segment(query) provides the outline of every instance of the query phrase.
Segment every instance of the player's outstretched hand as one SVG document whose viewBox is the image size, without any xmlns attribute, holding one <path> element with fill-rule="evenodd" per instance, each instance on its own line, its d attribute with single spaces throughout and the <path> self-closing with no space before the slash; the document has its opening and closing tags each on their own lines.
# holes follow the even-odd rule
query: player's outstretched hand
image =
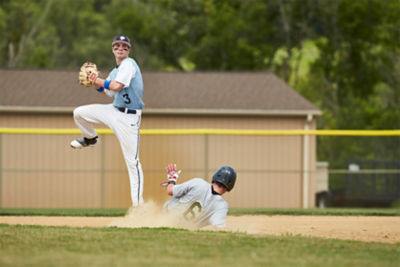
<svg viewBox="0 0 400 267">
<path fill-rule="evenodd" d="M 166 168 L 168 182 L 165 182 L 160 185 L 165 186 L 166 186 L 171 183 L 176 184 L 177 181 L 181 172 L 181 170 L 177 171 L 176 164 L 168 164 Z"/>
</svg>

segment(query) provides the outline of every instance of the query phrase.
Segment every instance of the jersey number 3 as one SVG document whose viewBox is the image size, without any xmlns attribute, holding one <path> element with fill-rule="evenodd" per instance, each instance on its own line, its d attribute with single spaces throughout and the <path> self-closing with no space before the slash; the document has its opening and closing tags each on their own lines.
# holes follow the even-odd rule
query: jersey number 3
<svg viewBox="0 0 400 267">
<path fill-rule="evenodd" d="M 123 94 L 124 99 L 124 103 L 129 104 L 131 103 L 131 99 L 130 99 L 128 94 Z"/>
<path fill-rule="evenodd" d="M 200 202 L 199 201 L 195 201 L 187 208 L 183 214 L 183 216 L 187 221 L 191 221 L 198 217 L 198 215 L 202 212 L 203 208 Z"/>
</svg>

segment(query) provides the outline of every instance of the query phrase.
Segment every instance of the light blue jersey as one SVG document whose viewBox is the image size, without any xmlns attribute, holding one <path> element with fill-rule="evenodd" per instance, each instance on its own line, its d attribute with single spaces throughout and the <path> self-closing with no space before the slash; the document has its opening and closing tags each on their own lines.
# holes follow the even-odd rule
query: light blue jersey
<svg viewBox="0 0 400 267">
<path fill-rule="evenodd" d="M 113 103 L 84 105 L 76 108 L 73 114 L 75 122 L 83 134 L 83 138 L 78 138 L 70 143 L 71 147 L 76 148 L 82 148 L 90 145 L 94 145 L 99 136 L 95 128 L 95 124 L 102 124 L 107 126 L 113 131 L 119 142 L 128 171 L 131 202 L 133 207 L 141 206 L 144 202 L 143 195 L 143 185 L 144 180 L 143 171 L 139 158 L 140 126 L 141 122 L 142 110 L 144 108 L 143 97 L 143 81 L 141 72 L 139 67 L 133 58 L 128 57 L 131 45 L 129 38 L 125 36 L 119 35 L 114 38 L 112 44 L 112 50 L 118 65 L 109 74 L 104 82 L 103 87 L 109 87 L 111 83 L 113 88 L 122 88 L 121 90 L 115 91 L 105 88 L 97 88 L 98 92 L 114 98 Z M 116 86 L 115 82 L 121 84 Z"/>
<path fill-rule="evenodd" d="M 144 103 L 142 99 L 143 95 L 143 82 L 141 72 L 135 60 L 128 57 L 122 61 L 120 65 L 112 70 L 106 80 L 114 80 L 124 84 L 124 88 L 114 94 L 114 98 L 113 105 L 116 107 L 127 108 L 131 109 L 140 110 L 144 108 Z"/>
</svg>

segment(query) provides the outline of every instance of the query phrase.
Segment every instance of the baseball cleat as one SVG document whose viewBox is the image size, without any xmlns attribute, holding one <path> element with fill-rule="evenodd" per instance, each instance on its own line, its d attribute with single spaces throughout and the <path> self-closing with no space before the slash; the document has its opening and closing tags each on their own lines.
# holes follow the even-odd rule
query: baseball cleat
<svg viewBox="0 0 400 267">
<path fill-rule="evenodd" d="M 97 141 L 98 136 L 95 137 L 90 139 L 85 137 L 74 140 L 70 143 L 70 146 L 75 149 L 78 149 L 90 146 L 90 145 L 94 145 L 98 142 Z"/>
</svg>

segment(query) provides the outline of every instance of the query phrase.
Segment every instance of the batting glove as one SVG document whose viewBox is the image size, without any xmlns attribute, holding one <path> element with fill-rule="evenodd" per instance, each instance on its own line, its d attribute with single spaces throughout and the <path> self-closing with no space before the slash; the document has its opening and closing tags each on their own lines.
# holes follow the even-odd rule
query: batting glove
<svg viewBox="0 0 400 267">
<path fill-rule="evenodd" d="M 171 164 L 167 165 L 166 169 L 168 182 L 165 182 L 160 185 L 165 186 L 167 186 L 169 184 L 176 184 L 177 181 L 181 172 L 181 170 L 177 171 L 176 166 L 176 164 Z"/>
</svg>

